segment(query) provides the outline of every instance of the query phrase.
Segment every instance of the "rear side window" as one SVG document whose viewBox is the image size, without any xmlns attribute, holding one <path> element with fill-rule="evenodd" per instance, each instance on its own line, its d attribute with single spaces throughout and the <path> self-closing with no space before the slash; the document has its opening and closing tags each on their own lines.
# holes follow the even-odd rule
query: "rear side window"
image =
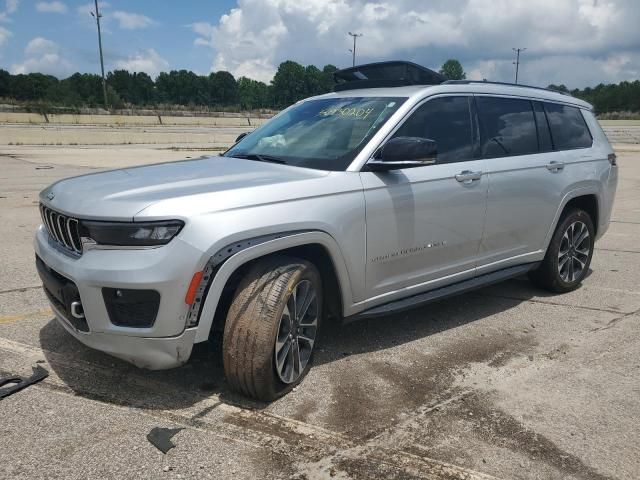
<svg viewBox="0 0 640 480">
<path fill-rule="evenodd" d="M 428 101 L 418 108 L 393 136 L 418 137 L 427 138 L 435 141 L 437 145 L 437 163 L 449 163 L 472 160 L 472 137 L 471 114 L 469 102 L 469 97 L 440 97 Z"/>
<path fill-rule="evenodd" d="M 552 138 L 555 150 L 563 150 L 592 147 L 592 138 L 582 114 L 578 108 L 564 105 L 549 103 L 544 103 L 544 106 L 550 126 Z"/>
<path fill-rule="evenodd" d="M 490 158 L 530 154 L 538 152 L 538 143 L 535 120 L 531 102 L 527 100 L 493 97 L 476 97 L 476 101 L 481 130 L 481 153 L 484 158 Z"/>
</svg>

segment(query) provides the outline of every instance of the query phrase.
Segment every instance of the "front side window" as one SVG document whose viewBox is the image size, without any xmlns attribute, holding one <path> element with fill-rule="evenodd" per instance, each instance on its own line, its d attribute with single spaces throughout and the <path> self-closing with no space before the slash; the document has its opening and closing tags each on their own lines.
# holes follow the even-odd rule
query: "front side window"
<svg viewBox="0 0 640 480">
<path fill-rule="evenodd" d="M 550 126 L 553 143 L 556 150 L 565 150 L 579 148 L 589 148 L 592 144 L 592 138 L 581 112 L 578 108 L 565 105 L 556 104 L 545 102 L 544 106 Z"/>
<path fill-rule="evenodd" d="M 538 142 L 535 119 L 530 100 L 493 97 L 477 97 L 476 100 L 481 131 L 481 153 L 484 158 L 491 158 L 531 154 L 538 152 Z"/>
<path fill-rule="evenodd" d="M 338 171 L 345 170 L 371 138 L 407 98 L 393 97 L 356 97 L 352 98 L 334 98 L 311 100 L 292 106 L 249 135 L 225 152 L 224 156 L 270 161 L 309 168 Z"/>
<path fill-rule="evenodd" d="M 473 143 L 471 115 L 469 97 L 462 96 L 454 97 L 439 97 L 428 101 L 418 108 L 396 132 L 393 137 L 418 137 L 435 140 L 437 148 L 437 163 L 449 163 L 472 160 Z"/>
</svg>

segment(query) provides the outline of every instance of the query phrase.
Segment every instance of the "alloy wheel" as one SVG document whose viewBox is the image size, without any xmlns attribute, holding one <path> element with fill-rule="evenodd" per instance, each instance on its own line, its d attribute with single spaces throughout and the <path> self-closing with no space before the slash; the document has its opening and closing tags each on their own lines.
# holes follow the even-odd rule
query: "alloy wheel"
<svg viewBox="0 0 640 480">
<path fill-rule="evenodd" d="M 585 223 L 577 221 L 569 225 L 562 238 L 558 254 L 558 272 L 562 280 L 567 283 L 572 283 L 581 277 L 587 264 L 591 250 L 591 241 L 589 231 Z"/>
<path fill-rule="evenodd" d="M 274 355 L 276 370 L 281 381 L 287 384 L 295 382 L 304 371 L 311 357 L 316 337 L 319 311 L 316 291 L 309 280 L 303 280 L 295 285 L 288 299 L 279 322 L 278 331 L 275 344 Z"/>
</svg>

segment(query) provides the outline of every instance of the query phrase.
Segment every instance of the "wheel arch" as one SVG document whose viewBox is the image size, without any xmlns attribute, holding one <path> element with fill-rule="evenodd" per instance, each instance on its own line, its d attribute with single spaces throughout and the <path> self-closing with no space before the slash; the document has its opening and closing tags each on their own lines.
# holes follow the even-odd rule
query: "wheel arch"
<svg viewBox="0 0 640 480">
<path fill-rule="evenodd" d="M 596 238 L 598 237 L 600 216 L 600 207 L 601 203 L 599 190 L 595 187 L 582 187 L 566 194 L 557 210 L 554 220 L 549 230 L 545 239 L 544 250 L 546 251 L 557 226 L 565 214 L 565 213 L 574 208 L 580 208 L 584 210 L 591 216 L 595 231 Z"/>
<path fill-rule="evenodd" d="M 231 244 L 221 249 L 212 256 L 213 261 L 218 255 L 222 262 L 216 266 L 199 313 L 199 320 L 195 342 L 206 341 L 212 329 L 223 328 L 228 307 L 238 281 L 254 261 L 276 254 L 295 256 L 314 263 L 320 272 L 323 280 L 323 285 L 327 290 L 325 305 L 333 315 L 341 316 L 345 314 L 345 307 L 352 305 L 353 299 L 349 274 L 340 249 L 334 238 L 326 232 L 315 230 L 275 234 L 249 239 Z"/>
</svg>

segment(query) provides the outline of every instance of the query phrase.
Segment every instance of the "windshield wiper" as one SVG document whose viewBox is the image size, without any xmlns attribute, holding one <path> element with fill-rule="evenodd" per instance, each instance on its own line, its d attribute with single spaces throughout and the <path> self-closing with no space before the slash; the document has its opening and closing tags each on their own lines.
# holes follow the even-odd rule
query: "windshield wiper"
<svg viewBox="0 0 640 480">
<path fill-rule="evenodd" d="M 237 158 L 273 163 L 282 164 L 286 164 L 286 161 L 277 157 L 268 155 L 258 154 L 252 153 L 250 154 L 233 154 L 230 156 Z"/>
</svg>

